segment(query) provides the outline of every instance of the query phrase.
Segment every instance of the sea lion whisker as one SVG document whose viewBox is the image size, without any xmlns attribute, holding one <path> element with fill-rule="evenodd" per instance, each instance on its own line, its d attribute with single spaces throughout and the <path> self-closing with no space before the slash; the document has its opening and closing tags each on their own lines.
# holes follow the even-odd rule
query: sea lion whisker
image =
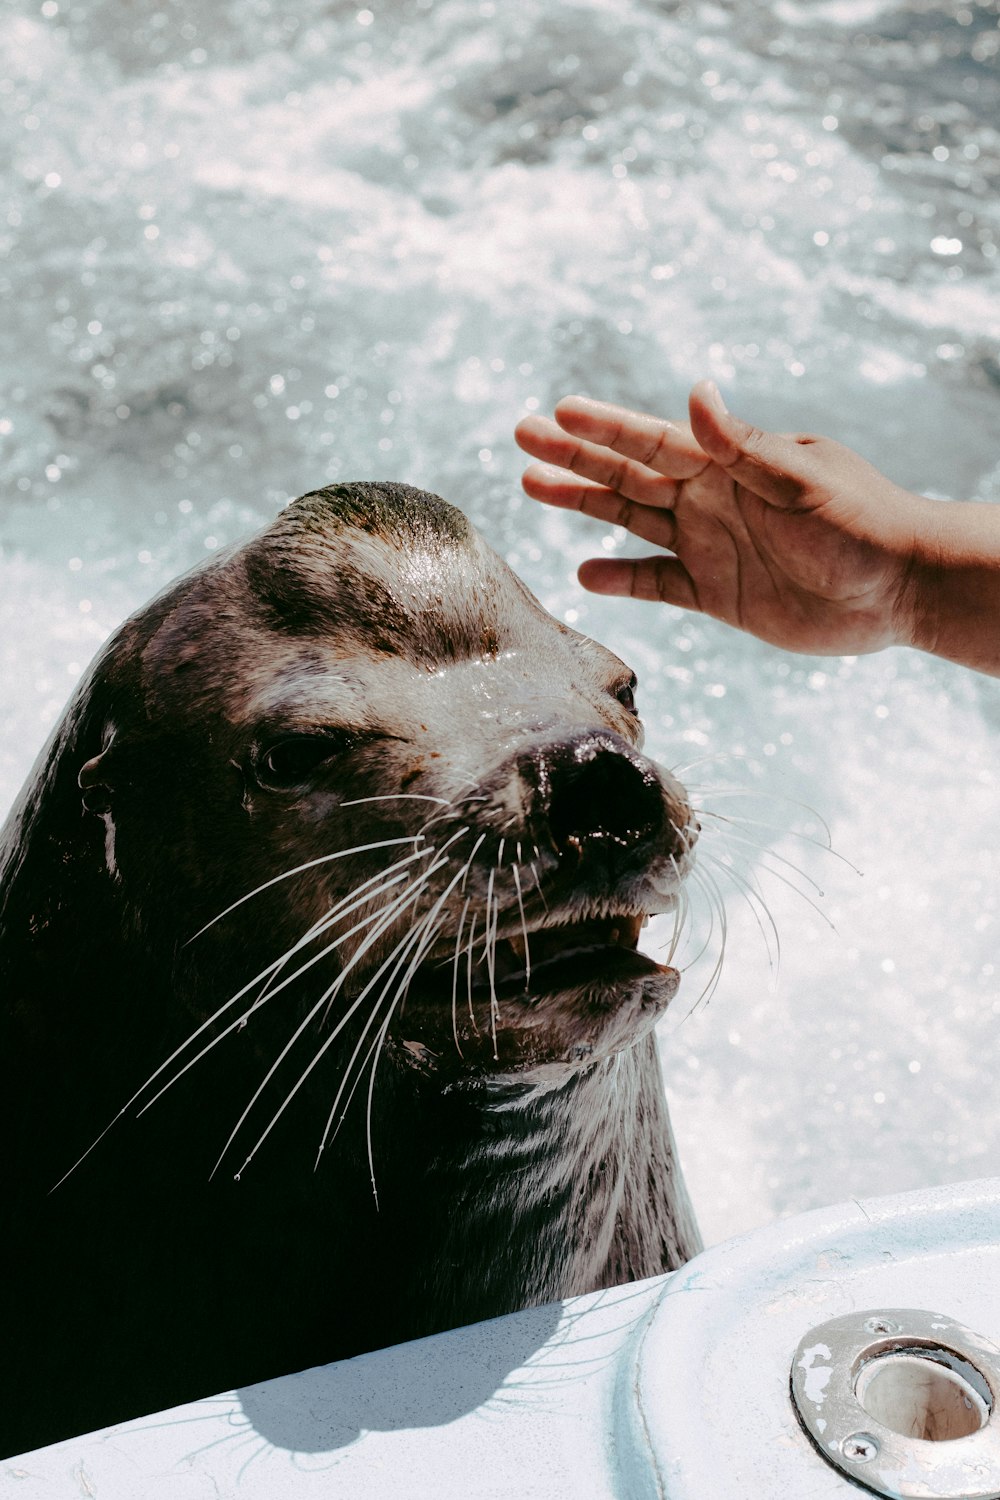
<svg viewBox="0 0 1000 1500">
<path fill-rule="evenodd" d="M 435 927 L 432 919 L 455 885 L 454 880 L 444 893 L 421 930 L 422 940 L 401 985 L 389 1007 L 385 1019 L 374 1044 L 374 1055 L 369 1080 L 366 1105 L 366 1139 L 369 1173 L 376 1209 L 378 1209 L 378 1196 L 373 1157 L 372 1110 L 375 1079 L 379 1059 L 386 1035 L 397 1006 L 402 1008 L 412 977 L 425 953 L 433 946 L 441 927 L 441 922 Z M 367 1058 L 359 1071 L 359 1076 L 363 1074 Z"/>
<path fill-rule="evenodd" d="M 687 893 L 682 883 L 679 870 L 675 856 L 671 853 L 670 862 L 673 866 L 678 885 L 677 894 L 673 915 L 674 919 L 669 946 L 665 960 L 668 965 L 672 963 L 680 938 L 683 926 L 683 917 L 687 912 Z"/>
<path fill-rule="evenodd" d="M 825 924 L 832 932 L 837 932 L 837 926 L 815 901 L 790 879 L 774 868 L 762 856 L 757 859 L 757 864 L 760 869 L 767 872 L 771 877 L 778 880 L 805 902 Z M 820 896 L 825 894 L 822 889 L 817 888 Z"/>
<path fill-rule="evenodd" d="M 191 1064 L 198 1061 L 219 1041 L 243 1024 L 253 1012 L 322 958 L 335 943 L 322 950 L 279 985 L 271 989 L 271 981 L 296 950 L 310 941 L 326 919 L 322 918 L 291 949 L 260 971 L 205 1020 L 164 1060 L 123 1105 L 81 1155 L 51 1187 L 49 1193 L 55 1192 L 96 1148 L 112 1128 L 142 1096 L 155 1080 L 233 1005 L 237 1003 L 259 983 L 265 980 L 265 990 L 246 1011 L 219 1034 L 171 1081 L 175 1082 Z M 371 880 L 383 878 L 381 872 Z"/>
<path fill-rule="evenodd" d="M 438 927 L 429 938 L 427 935 L 439 913 L 446 903 L 448 898 L 458 883 L 466 877 L 472 856 L 459 871 L 458 871 L 440 894 L 425 918 L 419 923 L 417 930 L 422 939 L 420 950 L 404 980 L 405 988 L 403 992 L 403 999 L 414 974 L 425 953 L 431 948 L 443 923 L 439 923 Z M 468 907 L 469 901 L 467 899 L 464 910 Z"/>
<path fill-rule="evenodd" d="M 399 991 L 389 1006 L 381 1027 L 359 1067 L 339 1119 L 330 1140 L 335 1139 L 349 1109 L 352 1100 L 370 1059 L 372 1063 L 366 1101 L 366 1145 L 369 1174 L 376 1211 L 379 1209 L 378 1195 L 374 1169 L 372 1128 L 372 1112 L 374 1085 L 379 1055 L 396 1007 L 400 998 Z M 362 1041 L 392 981 L 394 974 L 383 989 L 362 1034 Z M 325 1137 L 317 1154 L 316 1167 L 327 1142 Z"/>
<path fill-rule="evenodd" d="M 494 1060 L 499 1060 L 497 1036 L 498 1008 L 494 984 L 491 981 L 490 1002 L 490 1025 Z"/>
<path fill-rule="evenodd" d="M 263 1090 L 298 1039 L 323 1007 L 327 1009 L 354 967 L 392 924 L 402 910 L 415 901 L 433 874 L 448 864 L 448 859 L 439 857 L 433 865 L 422 871 L 400 896 L 377 914 L 378 924 L 365 939 L 337 977 L 299 1024 L 261 1081 L 236 1124 L 213 1169 L 213 1175 Z M 363 1000 L 403 944 L 398 944 L 346 1011 L 325 1041 L 282 1105 L 240 1169 L 244 1170 L 291 1099 L 320 1058 L 357 1010 Z M 438 856 L 470 830 L 463 827 L 438 849 Z"/>
<path fill-rule="evenodd" d="M 698 808 L 699 818 L 710 818 L 713 824 L 725 824 L 725 828 L 712 826 L 702 831 L 724 838 L 732 828 L 758 828 L 793 838 L 806 843 L 846 865 L 853 872 L 860 876 L 864 873 L 846 856 L 834 847 L 825 839 L 818 838 L 795 829 L 761 820 L 745 818 L 737 814 L 723 814 L 710 809 Z M 762 841 L 755 841 L 748 835 L 744 835 L 745 842 L 753 844 L 762 849 L 769 849 L 771 845 Z"/>
<path fill-rule="evenodd" d="M 429 878 L 436 870 L 440 870 L 445 867 L 443 866 L 448 864 L 448 859 L 442 859 L 436 864 L 431 865 L 427 870 L 423 870 L 412 885 L 407 887 L 409 894 L 415 894 L 415 892 L 421 891 Z M 327 1010 L 322 1017 L 321 1026 L 327 1019 L 327 1015 L 330 1010 L 330 1005 L 333 1005 L 333 1000 L 336 995 L 337 986 L 334 986 L 327 992 L 331 999 L 328 999 Z M 374 935 L 372 937 L 372 941 L 363 945 L 355 956 L 355 960 L 372 947 L 372 942 L 377 940 Z M 462 837 L 462 832 L 465 832 L 465 829 L 460 829 L 460 831 L 447 841 L 452 844 L 458 838 Z M 358 931 L 357 927 L 353 928 L 350 933 L 346 933 L 345 939 L 336 939 L 340 942 L 344 941 L 353 933 Z M 368 900 L 372 900 L 372 895 L 369 894 L 364 897 L 360 904 L 366 904 Z M 394 909 L 390 916 L 390 923 L 395 918 L 398 910 Z M 385 914 L 385 907 L 382 907 L 382 912 L 375 912 L 376 919 L 377 917 Z M 440 854 L 447 846 L 447 844 L 441 844 L 441 849 L 437 850 Z M 345 968 L 344 974 L 348 973 L 348 968 Z M 377 891 L 372 893 L 378 895 L 380 891 Z M 378 932 L 382 932 L 380 928 Z"/>
<path fill-rule="evenodd" d="M 379 1207 L 377 1187 L 374 1169 L 372 1127 L 372 1109 L 375 1079 L 379 1059 L 386 1035 L 399 997 L 389 1008 L 381 1029 L 377 1035 L 373 1049 L 374 1054 L 369 1079 L 366 1104 L 366 1142 L 369 1173 L 376 1211 Z M 364 1073 L 364 1065 L 360 1072 Z"/>
<path fill-rule="evenodd" d="M 166 1068 L 232 1005 L 242 998 L 261 979 L 267 977 L 265 988 L 250 1007 L 220 1032 L 185 1065 L 138 1113 L 142 1113 L 191 1067 L 234 1030 L 243 1026 L 251 1015 L 265 1003 L 293 983 L 323 958 L 365 926 L 377 920 L 383 913 L 378 911 L 364 918 L 319 951 L 278 984 L 272 986 L 272 980 L 289 959 L 341 919 L 379 896 L 384 889 L 407 877 L 399 873 L 386 881 L 384 872 L 379 872 L 354 890 L 306 931 L 286 953 L 263 970 L 194 1031 L 148 1079 L 116 1117 L 128 1109 Z M 389 868 L 395 870 L 419 856 L 410 856 Z M 374 891 L 367 889 L 377 881 L 383 881 Z"/>
<path fill-rule="evenodd" d="M 317 1154 L 316 1167 L 327 1143 L 332 1122 L 340 1100 L 365 1037 L 382 1001 L 410 953 L 416 952 L 394 998 L 393 1007 L 404 998 L 417 967 L 436 937 L 438 929 L 434 927 L 435 919 L 463 874 L 460 869 L 442 892 L 427 914 L 410 930 L 359 996 L 352 1011 L 371 988 L 396 954 L 400 954 L 399 960 L 385 984 L 360 1035 L 351 1057 L 344 1071 L 343 1078 L 330 1111 Z"/>
<path fill-rule="evenodd" d="M 460 1057 L 464 1058 L 458 1034 L 457 1013 L 457 998 L 459 963 L 460 963 L 462 934 L 471 899 L 466 897 L 460 917 L 457 932 L 453 967 L 452 988 L 452 1027 L 456 1048 Z"/>
<path fill-rule="evenodd" d="M 549 908 L 542 888 L 541 883 L 535 863 L 531 862 L 529 865 L 535 882 L 535 885 L 547 915 L 549 914 Z"/>
<path fill-rule="evenodd" d="M 825 818 L 809 804 L 785 794 L 748 787 L 732 786 L 693 785 L 687 784 L 687 790 L 692 799 L 697 801 L 703 796 L 710 796 L 713 802 L 724 796 L 751 798 L 757 800 L 778 802 L 805 812 L 819 824 L 826 836 L 827 842 L 818 841 L 821 847 L 834 853 L 832 846 L 832 832 Z M 810 837 L 807 835 L 796 835 L 802 837 Z"/>
<path fill-rule="evenodd" d="M 749 877 L 736 870 L 732 864 L 727 864 L 709 851 L 702 850 L 702 860 L 714 865 L 719 872 L 728 876 L 743 897 L 753 916 L 765 946 L 772 977 L 776 978 L 780 967 L 781 949 L 779 930 L 772 913 L 762 895 L 756 888 Z M 761 920 L 760 911 L 764 914 L 775 944 L 773 955 L 768 931 Z"/>
<path fill-rule="evenodd" d="M 497 1058 L 496 1021 L 497 1002 L 495 984 L 495 921 L 493 913 L 495 905 L 494 886 L 495 870 L 491 869 L 487 887 L 484 926 L 483 952 L 481 960 L 486 962 L 490 995 L 490 1021 L 494 1053 Z"/>
<path fill-rule="evenodd" d="M 467 983 L 468 1005 L 470 1020 L 476 1035 L 479 1035 L 478 1027 L 475 1019 L 472 994 L 473 988 L 472 978 L 473 960 L 473 950 L 475 931 L 478 913 L 473 912 L 469 938 L 467 946 Z"/>
<path fill-rule="evenodd" d="M 396 873 L 430 853 L 436 852 L 433 845 L 424 850 L 417 850 L 353 887 L 313 926 L 320 931 L 327 925 L 331 925 L 361 905 L 378 898 L 384 889 L 406 877 Z"/>
<path fill-rule="evenodd" d="M 489 977 L 490 993 L 491 1026 L 495 1061 L 499 1058 L 497 1047 L 497 1026 L 499 1015 L 499 1006 L 496 990 L 496 952 L 500 905 L 499 898 L 494 887 L 494 877 L 495 871 L 491 871 L 487 899 L 487 915 L 489 915 L 489 903 L 492 896 L 493 913 L 488 940 L 488 956 L 487 965 Z"/>
<path fill-rule="evenodd" d="M 680 887 L 676 919 L 675 933 L 671 945 L 669 962 L 673 961 L 674 952 L 679 951 L 692 925 L 693 902 L 690 888 L 685 884 Z"/>
<path fill-rule="evenodd" d="M 376 1210 L 379 1208 L 377 1188 L 375 1183 L 371 1144 L 371 1091 L 374 1081 L 374 1073 L 377 1062 L 376 1054 L 382 1043 L 392 1017 L 391 1007 L 382 1027 L 371 1044 L 357 1071 L 355 1079 L 344 1103 L 341 1114 L 327 1144 L 332 1144 L 339 1132 L 369 1061 L 374 1059 L 370 1082 L 368 1102 L 366 1114 L 366 1131 L 370 1177 Z M 321 1153 L 325 1146 L 320 1146 Z"/>
<path fill-rule="evenodd" d="M 719 984 L 728 944 L 728 912 L 720 888 L 711 873 L 702 868 L 701 879 L 710 885 L 715 895 L 718 905 L 720 932 L 719 953 L 710 978 L 702 994 L 696 1002 L 696 1007 L 709 1003 Z"/>
<path fill-rule="evenodd" d="M 275 980 L 292 957 L 329 926 L 329 918 L 317 920 L 307 931 L 274 965 L 261 990 L 250 1007 L 237 1020 L 236 1029 L 242 1029 L 247 1023 L 251 1015 L 265 1004 L 275 991 L 272 987 Z"/>
<path fill-rule="evenodd" d="M 746 756 L 733 752 L 717 752 L 683 763 L 669 766 L 672 775 L 679 777 L 698 766 L 717 762 L 728 759 L 737 761 L 745 765 L 747 761 Z"/>
<path fill-rule="evenodd" d="M 420 940 L 417 954 L 404 977 L 398 998 L 404 1001 L 414 974 L 426 953 L 432 948 L 444 924 L 443 919 L 434 927 L 435 919 L 464 872 L 461 868 L 440 895 L 425 917 L 420 918 L 415 928 Z M 430 938 L 426 935 L 431 932 Z"/>
<path fill-rule="evenodd" d="M 367 923 L 378 923 L 325 992 L 326 1007 L 320 1020 L 320 1026 L 325 1024 L 333 1001 L 350 972 L 396 919 L 400 912 L 410 905 L 426 884 L 432 874 L 448 862 L 444 859 L 421 873 L 398 898 L 384 906 L 357 925 L 338 942 L 345 940 Z M 368 901 L 371 897 L 364 897 L 364 902 Z"/>
<path fill-rule="evenodd" d="M 272 998 L 333 949 L 363 927 L 378 923 L 341 971 L 332 985 L 326 989 L 295 1031 L 272 1066 L 247 1108 L 251 1108 L 259 1094 L 301 1033 L 313 1020 L 361 957 L 377 940 L 427 877 L 426 871 L 395 900 L 378 912 L 363 919 L 348 932 L 340 936 L 272 990 L 267 998 Z M 230 1033 L 244 1024 L 247 1018 L 257 1007 L 256 1003 L 245 1014 L 229 1024 L 163 1085 L 137 1112 L 141 1116 L 188 1071 Z M 228 1140 L 210 1175 L 211 1179 L 230 1144 Z M 238 1123 L 237 1130 L 245 1117 L 246 1111 Z"/>
<path fill-rule="evenodd" d="M 486 962 L 488 974 L 491 968 L 490 947 L 495 870 L 491 869 L 487 884 L 484 918 L 484 925 L 482 941 L 482 950 L 478 963 Z"/>
<path fill-rule="evenodd" d="M 690 872 L 689 877 L 691 881 L 701 892 L 705 897 L 708 905 L 709 919 L 709 927 L 707 935 L 701 946 L 695 954 L 685 965 L 685 969 L 691 969 L 700 961 L 711 945 L 714 936 L 716 923 L 715 910 L 709 891 L 702 879 L 702 872 L 699 867 L 694 867 Z"/>
<path fill-rule="evenodd" d="M 674 913 L 674 923 L 666 959 L 667 966 L 672 964 L 685 930 L 690 914 L 690 898 L 687 890 L 685 886 L 679 891 Z"/>
<path fill-rule="evenodd" d="M 457 931 L 453 970 L 452 997 L 452 1025 L 455 1044 L 460 1057 L 464 1058 L 458 1035 L 457 1022 L 457 995 L 458 973 L 461 949 L 461 937 L 469 907 L 471 903 L 471 897 L 467 897 L 464 903 Z M 487 835 L 483 834 L 476 842 L 466 862 L 462 875 L 460 892 L 464 893 L 468 876 L 476 853 Z M 475 1023 L 472 1013 L 471 974 L 471 940 L 470 938 L 469 965 L 469 1007 L 474 1029 Z M 475 916 L 473 922 L 473 931 L 475 923 Z"/>
<path fill-rule="evenodd" d="M 487 796 L 480 795 L 458 798 L 446 805 L 448 809 L 463 809 L 473 803 L 486 802 L 490 800 Z M 443 811 L 427 819 L 421 826 L 421 833 L 447 815 Z"/>
<path fill-rule="evenodd" d="M 464 894 L 467 878 L 476 854 L 481 846 L 485 841 L 487 834 L 484 832 L 475 843 L 471 851 L 468 859 L 466 863 L 461 886 L 461 892 Z"/>
<path fill-rule="evenodd" d="M 366 996 L 396 955 L 412 936 L 412 928 L 392 951 L 351 1004 L 321 1045 L 286 1096 L 235 1175 L 237 1180 L 249 1164 L 303 1084 L 358 1009 Z M 329 992 L 325 992 L 309 1014 L 296 1030 L 255 1092 L 226 1143 L 213 1170 L 213 1175 L 264 1087 L 307 1025 L 329 999 Z M 413 890 L 405 894 L 415 900 L 431 872 L 427 871 L 420 877 Z M 349 970 L 362 954 L 360 948 L 348 967 L 339 975 L 332 988 L 339 988 Z M 386 918 L 385 927 L 380 927 L 378 935 L 387 927 L 398 913 L 396 909 Z M 443 861 L 431 869 L 440 868 Z"/>
<path fill-rule="evenodd" d="M 365 1042 L 366 1037 L 393 982 L 409 955 L 418 944 L 420 928 L 411 927 L 396 946 L 358 997 L 351 1010 L 353 1012 L 389 966 L 395 958 L 396 963 L 370 1010 L 351 1055 L 343 1071 L 321 1138 L 314 1163 L 314 1171 L 317 1169 L 324 1150 L 335 1139 L 364 1071 L 364 1062 L 356 1073 L 339 1120 L 331 1133 L 331 1127 L 345 1090 L 350 1082 L 355 1062 Z M 374 1043 L 364 1061 L 374 1052 Z"/>
<path fill-rule="evenodd" d="M 345 1119 L 366 1067 L 375 1052 L 380 1040 L 380 1032 L 372 1042 L 362 1062 L 355 1075 L 355 1079 L 345 1100 L 338 1120 L 331 1133 L 328 1140 L 320 1148 L 320 1154 L 328 1146 L 333 1144 Z M 318 1166 L 319 1154 L 314 1169 Z M 377 1189 L 375 1195 L 377 1207 Z"/>
<path fill-rule="evenodd" d="M 337 805 L 342 808 L 362 805 L 370 803 L 394 800 L 418 800 L 432 802 L 445 807 L 454 805 L 447 799 L 427 794 L 396 793 L 398 794 L 383 794 L 348 800 Z"/>
<path fill-rule="evenodd" d="M 256 1100 L 281 1062 L 320 1008 L 328 1004 L 334 994 L 341 988 L 349 973 L 368 949 L 373 945 L 405 906 L 417 898 L 432 875 L 449 863 L 448 859 L 439 857 L 434 864 L 422 872 L 400 897 L 381 913 L 383 920 L 361 945 L 334 982 L 296 1029 L 249 1102 L 233 1131 L 213 1169 L 214 1173 Z M 412 928 L 380 966 L 327 1037 L 284 1100 L 237 1173 L 237 1178 L 250 1162 L 308 1076 L 343 1028 L 356 1012 L 364 998 L 413 933 Z M 452 844 L 470 831 L 466 826 L 453 834 L 437 851 L 439 856 Z M 326 1131 L 318 1149 L 322 1152 L 326 1136 Z"/>
<path fill-rule="evenodd" d="M 692 872 L 692 877 L 703 891 L 709 901 L 711 916 L 709 942 L 715 929 L 715 916 L 717 912 L 720 931 L 719 953 L 709 977 L 692 1006 L 689 1014 L 709 1003 L 719 983 L 727 944 L 728 926 L 725 904 L 717 885 L 708 872 L 702 868 Z M 707 943 L 698 956 L 699 960 L 707 947 Z M 688 967 L 692 967 L 695 959 Z"/>
<path fill-rule="evenodd" d="M 282 967 L 292 956 L 359 908 L 379 899 L 390 888 L 408 877 L 399 871 L 404 866 L 423 855 L 414 854 L 356 886 L 312 925 L 276 963 L 276 968 Z M 364 919 L 334 941 L 323 952 L 344 942 L 363 926 L 378 916 L 377 912 Z M 296 971 L 294 979 L 304 972 L 304 968 Z M 263 996 L 254 1004 L 256 1009 L 263 1001 Z"/>
<path fill-rule="evenodd" d="M 280 882 L 323 864 L 352 855 L 371 851 L 376 849 L 414 843 L 419 841 L 421 835 L 414 835 L 371 843 L 333 852 L 313 859 L 273 877 L 241 897 L 214 917 L 186 942 L 193 942 L 212 926 L 216 924 L 244 903 Z"/>
<path fill-rule="evenodd" d="M 269 967 L 272 971 L 286 963 L 289 958 L 355 911 L 379 899 L 387 890 L 408 877 L 400 871 L 400 867 L 421 856 L 414 855 L 365 881 L 356 887 L 313 923 L 282 957 Z M 374 912 L 335 939 L 321 954 L 316 956 L 289 978 L 288 983 L 296 978 L 333 947 L 339 946 L 363 926 L 376 919 L 379 913 Z M 245 989 L 232 998 L 240 998 Z"/>
<path fill-rule="evenodd" d="M 673 923 L 668 944 L 661 944 L 661 948 L 666 948 L 667 952 L 664 961 L 668 965 L 673 962 L 691 907 L 687 888 L 681 880 L 681 875 L 675 855 L 669 855 L 678 884 L 678 893 L 673 904 Z"/>
<path fill-rule="evenodd" d="M 383 1044 L 397 1006 L 403 1002 L 413 975 L 423 956 L 433 945 L 441 926 L 432 927 L 432 918 L 457 882 L 453 881 L 422 928 L 423 939 L 400 988 L 389 1006 L 382 1026 L 368 1055 L 374 1054 L 369 1079 L 366 1104 L 366 1145 L 370 1179 L 376 1210 L 379 1206 L 373 1156 L 372 1112 L 375 1078 Z M 359 1071 L 359 1077 L 363 1075 L 368 1060 L 367 1056 Z"/>
<path fill-rule="evenodd" d="M 526 968 L 525 983 L 526 989 L 530 981 L 531 970 L 530 959 L 530 947 L 524 910 L 520 875 L 518 863 L 513 863 L 512 871 L 524 942 L 525 970 Z M 520 852 L 520 843 L 516 847 Z"/>
<path fill-rule="evenodd" d="M 825 893 L 814 879 L 787 857 L 780 855 L 772 848 L 748 836 L 739 834 L 731 828 L 721 835 L 725 839 L 752 849 L 758 852 L 758 862 L 762 864 L 764 855 L 782 864 L 799 876 L 821 896 Z"/>
<path fill-rule="evenodd" d="M 790 861 L 777 854 L 772 850 L 753 845 L 751 840 L 738 840 L 758 848 L 759 852 L 756 861 L 757 867 L 779 881 L 806 903 L 832 931 L 837 932 L 836 924 L 800 886 L 769 864 L 768 859 L 772 858 L 787 866 L 800 875 L 814 888 L 821 897 L 825 894 L 820 886 Z M 727 837 L 738 838 L 730 833 Z"/>
<path fill-rule="evenodd" d="M 503 859 L 503 855 L 506 843 L 506 839 L 502 837 L 499 841 L 496 867 L 498 871 L 502 869 Z M 504 826 L 511 826 L 509 822 Z"/>
</svg>

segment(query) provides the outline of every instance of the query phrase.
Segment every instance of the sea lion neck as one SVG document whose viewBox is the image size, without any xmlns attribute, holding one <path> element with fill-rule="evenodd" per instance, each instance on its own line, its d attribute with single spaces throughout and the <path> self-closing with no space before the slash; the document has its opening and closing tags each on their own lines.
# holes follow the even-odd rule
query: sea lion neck
<svg viewBox="0 0 1000 1500">
<path fill-rule="evenodd" d="M 623 1280 L 644 1278 L 697 1252 L 701 1243 L 679 1173 L 653 1038 L 648 1037 L 615 1060 L 599 1064 L 548 1091 L 489 1091 L 427 1099 L 421 1126 L 434 1146 L 416 1194 L 405 1187 L 380 1189 L 380 1213 L 398 1214 L 413 1247 L 415 1278 L 427 1299 L 415 1298 L 403 1315 L 410 1338 L 429 1331 L 421 1307 L 444 1303 L 456 1323 L 494 1316 L 498 1309 L 538 1304 Z M 533 1246 L 524 1301 L 524 1246 Z M 670 1202 L 658 1191 L 663 1182 L 671 1182 Z"/>
</svg>

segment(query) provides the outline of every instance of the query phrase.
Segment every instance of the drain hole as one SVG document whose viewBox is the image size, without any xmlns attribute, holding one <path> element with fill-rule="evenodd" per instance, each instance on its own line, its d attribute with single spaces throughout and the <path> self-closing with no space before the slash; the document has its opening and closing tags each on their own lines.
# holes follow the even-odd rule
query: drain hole
<svg viewBox="0 0 1000 1500">
<path fill-rule="evenodd" d="M 978 1370 L 951 1350 L 919 1347 L 910 1349 L 897 1349 L 874 1357 L 862 1366 L 855 1384 L 855 1395 L 868 1415 L 899 1435 L 931 1441 L 950 1441 L 978 1432 L 989 1419 L 992 1403 L 990 1388 Z"/>
</svg>

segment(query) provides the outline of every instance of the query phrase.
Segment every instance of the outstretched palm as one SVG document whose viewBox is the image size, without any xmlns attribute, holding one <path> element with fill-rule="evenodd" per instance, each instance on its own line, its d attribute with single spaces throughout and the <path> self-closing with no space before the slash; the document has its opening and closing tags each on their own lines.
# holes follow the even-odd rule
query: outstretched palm
<svg viewBox="0 0 1000 1500">
<path fill-rule="evenodd" d="M 632 534 L 666 549 L 667 554 L 637 560 L 595 558 L 581 567 L 580 580 L 593 591 L 660 600 L 700 610 L 788 649 L 829 653 L 870 651 L 903 638 L 899 620 L 912 532 L 907 509 L 917 502 L 857 455 L 830 440 L 758 434 L 719 409 L 708 387 L 698 386 L 692 394 L 691 423 L 669 422 L 581 397 L 568 398 L 556 408 L 557 423 L 536 416 L 522 421 L 515 434 L 521 447 L 545 464 L 529 467 L 522 483 L 532 497 L 626 527 Z"/>
</svg>

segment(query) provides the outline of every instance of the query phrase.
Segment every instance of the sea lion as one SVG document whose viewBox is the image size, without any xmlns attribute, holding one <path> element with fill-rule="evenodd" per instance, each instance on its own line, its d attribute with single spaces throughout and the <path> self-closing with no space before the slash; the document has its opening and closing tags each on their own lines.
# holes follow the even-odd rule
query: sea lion
<svg viewBox="0 0 1000 1500">
<path fill-rule="evenodd" d="M 265 531 L 188 574 L 124 624 L 87 672 L 0 836 L 0 990 L 4 1011 L 6 1373 L 13 1378 L 0 1406 L 4 1454 L 232 1387 L 523 1307 L 672 1269 L 698 1249 L 698 1236 L 677 1169 L 651 1028 L 677 988 L 677 973 L 636 951 L 644 917 L 673 907 L 698 830 L 683 788 L 642 754 L 632 675 L 616 656 L 553 619 L 454 507 L 402 484 L 352 484 L 317 491 L 288 506 Z"/>
</svg>

